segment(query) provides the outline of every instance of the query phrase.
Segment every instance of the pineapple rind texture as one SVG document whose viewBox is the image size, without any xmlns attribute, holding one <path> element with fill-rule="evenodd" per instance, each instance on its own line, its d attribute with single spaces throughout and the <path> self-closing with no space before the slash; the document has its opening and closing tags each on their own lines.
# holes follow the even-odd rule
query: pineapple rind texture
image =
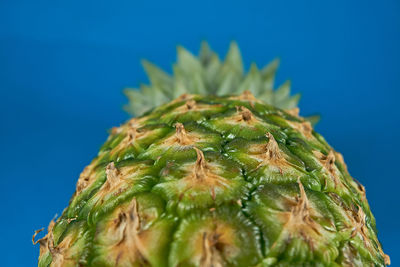
<svg viewBox="0 0 400 267">
<path fill-rule="evenodd" d="M 111 134 L 92 163 L 84 169 L 78 180 L 75 193 L 61 217 L 50 224 L 47 235 L 38 241 L 40 245 L 39 266 L 273 266 L 384 266 L 389 264 L 389 257 L 383 253 L 377 237 L 375 221 L 366 199 L 364 187 L 351 177 L 341 155 L 328 145 L 324 138 L 314 131 L 310 123 L 291 110 L 283 110 L 261 102 L 246 92 L 240 95 L 220 97 L 195 95 L 185 95 L 112 129 Z"/>
</svg>

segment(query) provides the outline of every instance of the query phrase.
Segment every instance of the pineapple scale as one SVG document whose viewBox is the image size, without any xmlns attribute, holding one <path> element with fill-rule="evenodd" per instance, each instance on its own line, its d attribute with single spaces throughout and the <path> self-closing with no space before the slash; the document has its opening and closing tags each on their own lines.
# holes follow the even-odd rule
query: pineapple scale
<svg viewBox="0 0 400 267">
<path fill-rule="evenodd" d="M 47 234 L 37 241 L 40 245 L 39 266 L 239 266 L 384 266 L 390 263 L 389 257 L 383 253 L 377 235 L 374 219 L 366 199 L 364 187 L 350 176 L 341 155 L 330 147 L 321 135 L 315 132 L 309 122 L 298 115 L 298 109 L 282 110 L 259 101 L 247 91 L 240 95 L 222 97 L 194 95 L 184 95 L 120 126 L 112 129 L 111 134 L 92 163 L 84 169 L 78 180 L 75 193 L 61 217 L 50 223 Z"/>
</svg>

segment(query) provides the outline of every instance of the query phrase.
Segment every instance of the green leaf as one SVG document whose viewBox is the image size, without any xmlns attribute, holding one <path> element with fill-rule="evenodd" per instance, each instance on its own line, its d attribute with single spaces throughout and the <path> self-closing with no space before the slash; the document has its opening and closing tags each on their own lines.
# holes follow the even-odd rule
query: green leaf
<svg viewBox="0 0 400 267">
<path fill-rule="evenodd" d="M 240 94 L 247 89 L 258 99 L 268 104 L 276 106 L 280 108 L 292 108 L 297 106 L 300 96 L 290 96 L 290 82 L 284 83 L 277 91 L 273 90 L 275 76 L 279 63 L 279 59 L 275 59 L 261 70 L 257 68 L 255 63 L 251 64 L 250 70 L 246 74 L 244 70 L 242 58 L 239 48 L 236 42 L 231 42 L 225 60 L 221 61 L 219 57 L 210 47 L 207 42 L 203 41 L 201 45 L 199 56 L 197 57 L 181 46 L 177 46 L 177 63 L 173 65 L 173 75 L 170 75 L 148 61 L 144 60 L 142 62 L 151 84 L 147 86 L 141 86 L 139 90 L 126 90 L 125 92 L 130 102 L 124 109 L 130 113 L 135 115 L 139 115 L 153 108 L 170 101 L 186 93 L 190 94 L 211 95 L 225 95 Z"/>
<path fill-rule="evenodd" d="M 177 50 L 178 58 L 178 62 L 177 62 L 179 66 L 185 73 L 190 74 L 197 73 L 197 72 L 201 73 L 202 71 L 202 66 L 199 60 L 191 53 L 184 48 L 180 46 L 178 46 Z"/>
<path fill-rule="evenodd" d="M 230 67 L 235 69 L 240 75 L 243 75 L 243 66 L 242 59 L 240 51 L 236 42 L 231 42 L 230 47 L 225 60 L 225 64 L 230 66 Z"/>
<path fill-rule="evenodd" d="M 249 90 L 252 94 L 256 95 L 259 95 L 261 87 L 261 76 L 259 71 L 255 63 L 252 63 L 251 66 L 250 70 L 245 78 L 238 88 L 237 92 L 244 92 L 242 91 Z"/>
<path fill-rule="evenodd" d="M 199 59 L 202 65 L 207 66 L 210 61 L 210 60 L 213 55 L 213 53 L 209 45 L 206 41 L 202 41 L 199 55 Z"/>
<path fill-rule="evenodd" d="M 276 90 L 275 95 L 275 101 L 279 103 L 279 102 L 289 98 L 290 92 L 291 83 L 290 81 L 286 81 Z"/>
<path fill-rule="evenodd" d="M 264 90 L 273 90 L 274 83 L 276 72 L 279 66 L 280 60 L 277 58 L 275 59 L 267 65 L 261 70 L 261 74 L 263 79 L 264 86 Z"/>
<path fill-rule="evenodd" d="M 315 114 L 313 115 L 312 115 L 304 117 L 305 120 L 309 121 L 312 125 L 313 126 L 314 126 L 320 121 L 321 117 L 319 114 Z"/>
<path fill-rule="evenodd" d="M 160 88 L 166 95 L 171 96 L 171 89 L 173 80 L 170 76 L 155 65 L 146 60 L 142 60 L 142 64 L 149 78 L 151 84 Z"/>
</svg>

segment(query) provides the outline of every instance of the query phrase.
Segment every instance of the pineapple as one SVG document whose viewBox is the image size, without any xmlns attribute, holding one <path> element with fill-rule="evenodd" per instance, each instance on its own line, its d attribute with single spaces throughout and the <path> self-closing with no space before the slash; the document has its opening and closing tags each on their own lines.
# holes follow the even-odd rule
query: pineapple
<svg viewBox="0 0 400 267">
<path fill-rule="evenodd" d="M 290 96 L 290 85 L 287 81 L 275 91 L 273 87 L 278 61 L 274 61 L 260 71 L 254 63 L 245 75 L 237 44 L 232 43 L 224 62 L 204 42 L 198 58 L 182 48 L 178 48 L 178 62 L 173 67 L 174 76 L 170 76 L 151 63 L 143 62 L 152 85 L 144 85 L 138 90 L 127 90 L 126 94 L 131 101 L 125 108 L 136 116 L 121 126 L 112 128 L 111 133 L 95 159 L 82 172 L 69 205 L 58 219 L 51 222 L 44 237 L 34 242 L 40 244 L 39 266 L 279 266 L 384 266 L 390 264 L 390 259 L 383 252 L 377 237 L 375 222 L 367 201 L 364 187 L 351 177 L 341 154 L 330 147 L 323 137 L 313 130 L 312 123 L 299 115 L 297 104 L 299 96 Z"/>
</svg>

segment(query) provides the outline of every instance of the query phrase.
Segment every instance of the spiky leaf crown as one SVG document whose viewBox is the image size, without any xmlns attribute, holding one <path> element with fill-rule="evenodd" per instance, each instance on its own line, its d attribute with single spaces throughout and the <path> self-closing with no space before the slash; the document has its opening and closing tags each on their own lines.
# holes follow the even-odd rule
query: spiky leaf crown
<svg viewBox="0 0 400 267">
<path fill-rule="evenodd" d="M 133 115 L 140 115 L 149 110 L 155 107 L 170 101 L 186 93 L 191 94 L 214 95 L 220 96 L 234 94 L 239 94 L 247 90 L 251 92 L 258 99 L 268 104 L 285 109 L 290 109 L 297 106 L 300 96 L 299 94 L 290 97 L 290 82 L 286 81 L 276 90 L 273 89 L 276 71 L 279 64 L 279 60 L 275 59 L 263 68 L 259 70 L 255 63 L 252 63 L 249 71 L 245 74 L 240 52 L 236 43 L 232 42 L 224 61 L 221 61 L 216 53 L 212 51 L 207 43 L 203 41 L 198 58 L 182 47 L 178 47 L 177 52 L 177 62 L 173 66 L 173 75 L 171 76 L 153 64 L 147 61 L 143 61 L 143 65 L 150 81 L 150 85 L 141 85 L 139 89 L 126 89 L 124 92 L 129 99 L 129 104 L 125 106 L 125 110 Z"/>
</svg>

